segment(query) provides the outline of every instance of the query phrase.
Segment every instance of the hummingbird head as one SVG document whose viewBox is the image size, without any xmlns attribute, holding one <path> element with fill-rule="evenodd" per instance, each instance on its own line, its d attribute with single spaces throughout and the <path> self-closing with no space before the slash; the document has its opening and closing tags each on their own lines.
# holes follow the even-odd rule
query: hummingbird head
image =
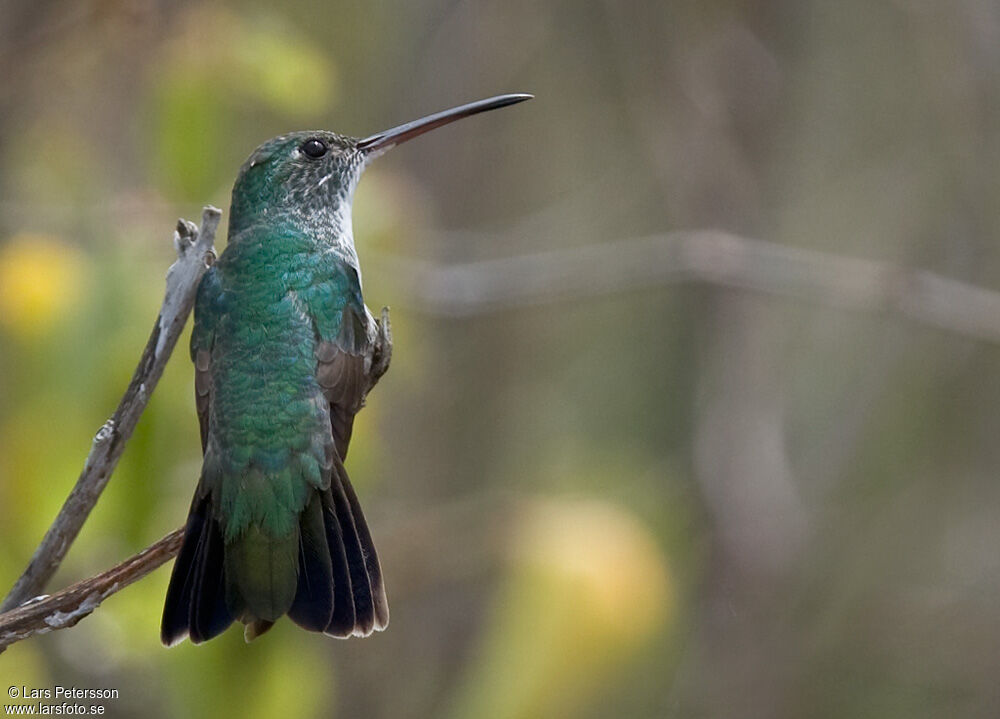
<svg viewBox="0 0 1000 719">
<path fill-rule="evenodd" d="M 349 208 L 355 187 L 365 164 L 365 155 L 357 149 L 357 140 L 331 132 L 319 130 L 295 132 L 275 137 L 260 145 L 242 166 L 233 189 L 230 225 L 230 234 L 256 222 L 275 222 L 284 219 L 323 223 L 329 221 L 331 212 L 343 214 L 342 208 Z"/>
<path fill-rule="evenodd" d="M 259 146 L 242 166 L 233 189 L 230 223 L 230 237 L 235 236 L 240 230 L 257 222 L 290 221 L 311 226 L 320 231 L 350 234 L 350 208 L 355 187 L 367 164 L 396 145 L 459 119 L 533 98 L 530 94 L 508 94 L 477 101 L 428 116 L 364 138 L 354 138 L 327 131 L 306 131 L 277 136 Z"/>
</svg>

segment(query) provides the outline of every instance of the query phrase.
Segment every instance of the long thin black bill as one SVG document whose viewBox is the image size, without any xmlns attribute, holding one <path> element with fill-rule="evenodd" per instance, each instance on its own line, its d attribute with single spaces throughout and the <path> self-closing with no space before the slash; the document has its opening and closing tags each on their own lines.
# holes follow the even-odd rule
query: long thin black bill
<svg viewBox="0 0 1000 719">
<path fill-rule="evenodd" d="M 406 141 L 439 127 L 472 115 L 518 103 L 533 98 L 531 94 L 517 93 L 497 96 L 477 101 L 436 113 L 425 117 L 370 136 L 359 141 L 357 147 L 369 155 L 376 155 Z"/>
</svg>

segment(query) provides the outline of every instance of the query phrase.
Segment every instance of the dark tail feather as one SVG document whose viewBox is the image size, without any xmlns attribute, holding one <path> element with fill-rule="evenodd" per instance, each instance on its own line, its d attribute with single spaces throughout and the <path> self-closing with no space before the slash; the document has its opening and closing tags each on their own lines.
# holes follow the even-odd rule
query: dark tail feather
<svg viewBox="0 0 1000 719">
<path fill-rule="evenodd" d="M 346 473 L 342 473 L 343 488 L 349 503 L 362 550 L 362 558 L 368 575 L 375 615 L 374 628 L 381 631 L 387 627 L 389 620 L 389 612 L 380 563 L 377 555 L 372 537 L 358 499 Z"/>
<path fill-rule="evenodd" d="M 206 539 L 192 594 L 190 636 L 192 642 L 197 644 L 217 636 L 227 629 L 235 619 L 226 605 L 224 577 L 224 542 L 218 522 L 209 517 L 206 523 L 204 532 Z"/>
<path fill-rule="evenodd" d="M 335 458 L 330 490 L 324 497 L 324 519 L 333 567 L 334 585 L 334 611 L 326 630 L 327 634 L 341 637 L 353 635 L 366 636 L 376 629 L 383 630 L 388 624 L 388 612 L 381 572 L 375 548 L 361 509 L 340 458 Z"/>
<path fill-rule="evenodd" d="M 189 634 L 191 598 L 195 572 L 195 559 L 202 551 L 204 519 L 196 497 L 188 516 L 183 541 L 173 567 L 167 591 L 161 623 L 161 642 L 167 646 L 172 646 L 183 640 Z"/>
<path fill-rule="evenodd" d="M 348 637 L 353 633 L 356 621 L 355 609 L 351 578 L 345 547 L 345 543 L 330 490 L 322 494 L 323 517 L 328 545 L 332 561 L 334 606 L 331 618 L 324 630 L 326 634 L 337 637 Z"/>
<path fill-rule="evenodd" d="M 324 522 L 321 498 L 317 493 L 308 504 L 301 517 L 299 537 L 299 561 L 296 594 L 288 615 L 295 623 L 307 630 L 323 632 L 330 622 L 335 602 L 333 591 L 334 581 L 331 559 Z"/>
<path fill-rule="evenodd" d="M 218 524 L 212 517 L 209 496 L 200 497 L 196 495 L 190 511 L 181 548 L 173 568 L 167 593 L 161 625 L 161 641 L 168 646 L 173 646 L 189 635 L 193 643 L 200 643 L 219 635 L 235 620 L 225 603 L 223 563 L 223 541 Z"/>
</svg>

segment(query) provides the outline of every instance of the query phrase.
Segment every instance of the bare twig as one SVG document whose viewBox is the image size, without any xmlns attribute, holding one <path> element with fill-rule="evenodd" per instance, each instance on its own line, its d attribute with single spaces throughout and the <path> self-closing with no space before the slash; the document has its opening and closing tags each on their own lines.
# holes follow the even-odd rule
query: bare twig
<svg viewBox="0 0 1000 719">
<path fill-rule="evenodd" d="M 105 572 L 79 582 L 51 596 L 45 596 L 22 605 L 0 615 L 0 653 L 10 645 L 34 635 L 74 626 L 78 621 L 90 614 L 108 597 L 141 578 L 170 559 L 179 551 L 184 529 L 177 529 L 146 549 Z"/>
<path fill-rule="evenodd" d="M 388 257 L 380 258 L 385 270 L 409 302 L 427 312 L 447 316 L 469 316 L 569 299 L 578 299 L 687 281 L 698 281 L 750 290 L 850 309 L 898 313 L 910 319 L 979 340 L 1000 343 L 1000 293 L 953 280 L 934 273 L 885 262 L 849 257 L 712 231 L 689 231 L 526 255 L 446 266 Z"/>
<path fill-rule="evenodd" d="M 179 259 L 168 269 L 164 302 L 128 388 L 111 418 L 98 431 L 78 480 L 25 570 L 0 607 L 0 612 L 14 608 L 42 592 L 62 561 L 107 483 L 160 377 L 191 310 L 199 281 L 214 256 L 213 242 L 222 212 L 212 207 L 205 207 L 200 229 L 190 222 L 180 220 L 173 239 Z"/>
</svg>

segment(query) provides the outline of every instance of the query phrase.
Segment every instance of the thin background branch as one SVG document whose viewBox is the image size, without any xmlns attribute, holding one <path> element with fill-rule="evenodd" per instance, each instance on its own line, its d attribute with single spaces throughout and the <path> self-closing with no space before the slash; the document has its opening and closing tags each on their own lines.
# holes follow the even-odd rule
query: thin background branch
<svg viewBox="0 0 1000 719">
<path fill-rule="evenodd" d="M 850 257 L 738 236 L 720 231 L 703 230 L 678 232 L 567 249 L 445 266 L 385 256 L 376 259 L 406 300 L 431 315 L 470 316 L 564 300 L 573 300 L 681 282 L 696 281 L 743 289 L 846 309 L 892 313 L 981 341 L 1000 343 L 1000 293 L 928 272 L 887 262 Z"/>
</svg>

